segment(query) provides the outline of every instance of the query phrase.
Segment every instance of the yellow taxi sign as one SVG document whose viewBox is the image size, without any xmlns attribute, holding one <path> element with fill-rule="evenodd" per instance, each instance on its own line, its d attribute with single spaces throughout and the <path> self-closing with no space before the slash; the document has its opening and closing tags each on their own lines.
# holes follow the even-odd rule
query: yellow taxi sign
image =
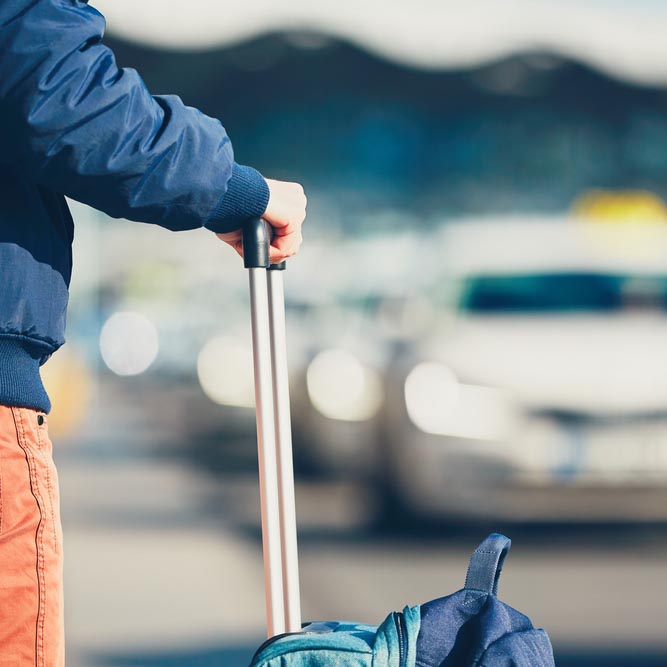
<svg viewBox="0 0 667 667">
<path fill-rule="evenodd" d="M 643 190 L 612 191 L 607 190 L 592 190 L 581 195 L 574 203 L 572 207 L 573 213 L 579 217 L 597 222 L 628 223 L 667 222 L 667 207 L 662 199 L 654 193 Z"/>
</svg>

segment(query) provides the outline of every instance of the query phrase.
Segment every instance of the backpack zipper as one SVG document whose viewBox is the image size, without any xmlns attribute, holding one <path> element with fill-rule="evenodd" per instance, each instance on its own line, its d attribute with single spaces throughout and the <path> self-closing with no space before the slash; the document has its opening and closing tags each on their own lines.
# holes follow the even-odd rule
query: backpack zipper
<svg viewBox="0 0 667 667">
<path fill-rule="evenodd" d="M 263 642 L 255 652 L 250 664 L 252 665 L 258 657 L 262 651 L 275 642 L 286 637 L 297 635 L 304 635 L 325 634 L 334 631 L 333 627 L 328 628 L 325 630 L 308 630 L 316 626 L 323 626 L 332 625 L 325 622 L 307 622 L 302 624 L 302 627 L 300 631 L 287 632 L 270 637 Z"/>
<path fill-rule="evenodd" d="M 399 648 L 399 667 L 406 667 L 407 657 L 406 653 L 405 638 L 406 631 L 405 624 L 404 614 L 400 612 L 394 612 L 393 616 L 397 632 Z"/>
<path fill-rule="evenodd" d="M 252 659 L 250 663 L 252 665 L 255 661 L 261 652 L 270 645 L 279 640 L 288 636 L 302 634 L 302 632 L 286 632 L 270 637 L 261 644 L 255 652 Z"/>
</svg>

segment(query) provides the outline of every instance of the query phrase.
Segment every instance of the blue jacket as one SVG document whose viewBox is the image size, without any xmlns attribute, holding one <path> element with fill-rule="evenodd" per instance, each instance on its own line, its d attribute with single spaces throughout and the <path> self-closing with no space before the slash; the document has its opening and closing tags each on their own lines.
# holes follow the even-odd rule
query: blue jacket
<svg viewBox="0 0 667 667">
<path fill-rule="evenodd" d="M 185 105 L 175 96 L 153 97 L 135 70 L 117 68 L 113 53 L 101 43 L 105 27 L 104 17 L 81 0 L 1 0 L 0 11 L 0 404 L 29 407 L 48 412 L 51 406 L 40 380 L 39 368 L 63 342 L 72 258 L 73 223 L 64 196 L 86 203 L 114 217 L 156 224 L 174 231 L 206 227 L 219 232 L 237 229 L 244 219 L 264 213 L 268 200 L 268 187 L 258 171 L 235 164 L 231 143 L 220 123 Z"/>
</svg>

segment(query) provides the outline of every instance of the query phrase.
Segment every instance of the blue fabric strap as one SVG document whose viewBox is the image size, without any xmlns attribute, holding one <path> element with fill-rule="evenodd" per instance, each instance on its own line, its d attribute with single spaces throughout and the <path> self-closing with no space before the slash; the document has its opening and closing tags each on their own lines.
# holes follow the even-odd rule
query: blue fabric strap
<svg viewBox="0 0 667 667">
<path fill-rule="evenodd" d="M 498 583 L 504 560 L 511 547 L 511 540 L 505 536 L 497 533 L 492 533 L 479 545 L 472 555 L 466 576 L 465 589 L 472 589 L 496 595 L 498 590 Z"/>
</svg>

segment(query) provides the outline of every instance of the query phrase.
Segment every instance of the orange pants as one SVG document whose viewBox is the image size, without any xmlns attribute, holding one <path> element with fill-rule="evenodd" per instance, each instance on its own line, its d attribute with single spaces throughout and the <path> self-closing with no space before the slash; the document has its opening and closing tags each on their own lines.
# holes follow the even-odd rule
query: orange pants
<svg viewBox="0 0 667 667">
<path fill-rule="evenodd" d="M 46 416 L 32 409 L 0 406 L 0 667 L 62 667 L 64 663 L 64 646 L 62 580 L 62 534 L 59 513 L 59 497 L 57 476 L 52 457 L 52 444 L 48 436 Z"/>
</svg>

